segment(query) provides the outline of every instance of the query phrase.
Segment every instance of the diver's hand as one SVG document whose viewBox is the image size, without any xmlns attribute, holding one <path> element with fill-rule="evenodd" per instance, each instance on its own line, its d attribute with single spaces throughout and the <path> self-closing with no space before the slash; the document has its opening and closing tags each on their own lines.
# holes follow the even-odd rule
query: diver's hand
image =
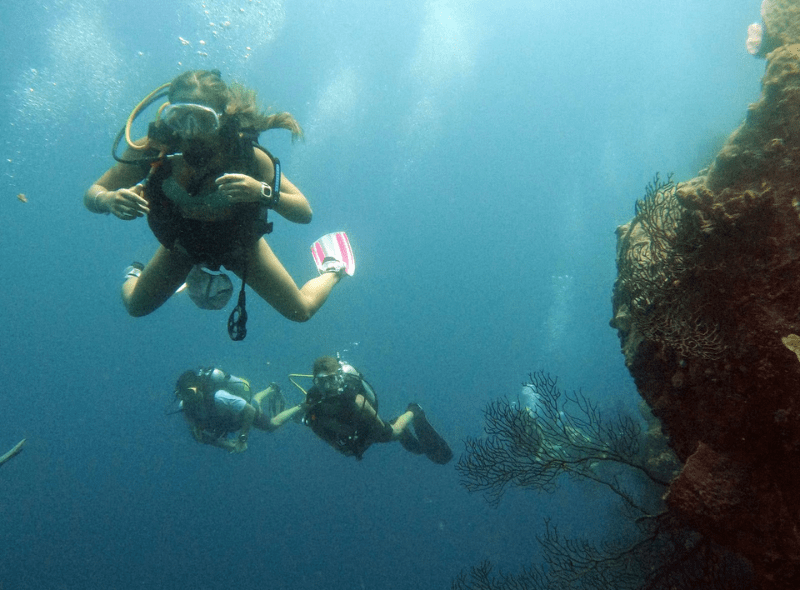
<svg viewBox="0 0 800 590">
<path fill-rule="evenodd" d="M 265 199 L 261 191 L 262 187 L 262 183 L 249 175 L 237 173 L 225 174 L 217 178 L 215 182 L 220 193 L 227 196 L 228 200 L 232 203 L 252 203 L 259 202 Z"/>
<path fill-rule="evenodd" d="M 149 213 L 149 204 L 143 196 L 144 185 L 138 184 L 129 189 L 119 189 L 115 191 L 107 191 L 98 195 L 97 199 L 103 202 L 108 211 L 123 220 L 132 220 L 143 216 Z"/>
</svg>

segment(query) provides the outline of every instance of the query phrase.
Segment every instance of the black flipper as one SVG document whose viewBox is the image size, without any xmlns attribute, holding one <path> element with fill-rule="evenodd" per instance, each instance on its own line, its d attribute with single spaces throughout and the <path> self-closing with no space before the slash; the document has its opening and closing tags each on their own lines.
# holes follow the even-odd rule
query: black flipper
<svg viewBox="0 0 800 590">
<path fill-rule="evenodd" d="M 403 433 L 400 438 L 400 442 L 403 447 L 408 451 L 414 454 L 423 454 L 425 451 L 421 443 L 414 434 L 412 434 L 408 428 Z"/>
<path fill-rule="evenodd" d="M 406 450 L 414 454 L 423 454 L 424 450 L 420 442 L 412 432 L 410 428 L 405 428 L 400 436 L 399 441 Z M 397 420 L 397 418 L 390 421 L 390 425 L 394 425 Z"/>
<path fill-rule="evenodd" d="M 279 385 L 273 382 L 267 388 L 258 401 L 254 398 L 254 405 L 257 403 L 261 410 L 267 417 L 268 419 L 273 417 L 285 410 L 286 406 L 286 402 Z"/>
<path fill-rule="evenodd" d="M 430 460 L 438 464 L 446 464 L 453 458 L 453 452 L 447 443 L 435 430 L 428 421 L 423 410 L 418 404 L 412 403 L 407 407 L 414 415 L 413 423 L 415 432 L 423 451 Z"/>
<path fill-rule="evenodd" d="M 282 412 L 286 409 L 286 401 L 278 384 L 271 382 L 270 387 L 274 388 L 274 391 L 268 394 L 268 405 L 271 416 L 273 417 Z"/>
</svg>

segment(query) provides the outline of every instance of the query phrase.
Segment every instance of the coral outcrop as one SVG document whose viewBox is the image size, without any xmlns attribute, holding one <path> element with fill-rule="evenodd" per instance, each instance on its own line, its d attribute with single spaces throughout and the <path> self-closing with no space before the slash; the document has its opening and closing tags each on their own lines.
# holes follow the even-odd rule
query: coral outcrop
<svg viewBox="0 0 800 590">
<path fill-rule="evenodd" d="M 761 8 L 762 23 L 753 23 L 748 29 L 747 48 L 748 52 L 759 57 L 763 57 L 768 53 L 780 46 L 795 43 L 800 39 L 800 6 L 794 0 L 763 0 Z"/>
<path fill-rule="evenodd" d="M 683 184 L 656 177 L 637 206 L 635 219 L 618 229 L 618 278 L 614 289 L 612 326 L 618 330 L 626 363 L 644 400 L 659 419 L 672 447 L 684 465 L 666 494 L 669 511 L 686 524 L 752 562 L 760 588 L 795 590 L 800 587 L 800 336 L 800 182 L 800 43 L 800 25 L 800 9 L 795 2 L 764 2 L 765 30 L 782 44 L 766 55 L 767 63 L 760 100 L 748 108 L 745 122 L 734 132 L 707 171 Z"/>
</svg>

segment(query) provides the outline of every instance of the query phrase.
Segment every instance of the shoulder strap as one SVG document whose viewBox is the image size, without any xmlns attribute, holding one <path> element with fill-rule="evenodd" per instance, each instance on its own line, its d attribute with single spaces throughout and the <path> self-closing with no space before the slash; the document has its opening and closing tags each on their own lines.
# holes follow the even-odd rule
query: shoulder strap
<svg viewBox="0 0 800 590">
<path fill-rule="evenodd" d="M 261 151 L 273 162 L 274 174 L 272 191 L 279 199 L 281 182 L 281 167 L 279 159 L 275 157 L 264 147 L 257 142 L 257 135 L 255 140 L 252 141 L 252 147 Z M 268 209 L 266 209 L 264 216 L 264 220 L 266 224 L 266 234 L 271 234 L 273 227 L 273 223 L 268 221 Z"/>
<path fill-rule="evenodd" d="M 378 400 L 374 390 L 372 387 L 360 373 L 345 372 L 344 375 L 346 389 L 352 389 L 355 394 L 361 393 L 374 409 L 378 413 Z"/>
</svg>

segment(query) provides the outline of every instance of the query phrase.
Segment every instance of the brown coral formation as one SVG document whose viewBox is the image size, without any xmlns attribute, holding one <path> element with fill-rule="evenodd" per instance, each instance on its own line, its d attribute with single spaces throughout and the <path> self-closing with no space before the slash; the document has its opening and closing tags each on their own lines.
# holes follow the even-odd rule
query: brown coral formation
<svg viewBox="0 0 800 590">
<path fill-rule="evenodd" d="M 759 57 L 763 57 L 778 47 L 795 43 L 800 39 L 800 7 L 795 0 L 763 0 L 761 8 L 762 23 L 752 23 L 748 29 L 748 36 L 746 44 L 748 52 Z"/>
<path fill-rule="evenodd" d="M 800 36 L 800 7 L 794 0 L 763 0 L 761 7 L 761 14 L 765 29 L 765 35 L 774 47 L 796 43 Z"/>
<path fill-rule="evenodd" d="M 618 330 L 626 363 L 642 396 L 661 422 L 673 448 L 684 466 L 667 493 L 668 509 L 696 530 L 748 559 L 753 565 L 761 588 L 800 589 L 800 355 L 800 195 L 800 45 L 783 45 L 768 54 L 761 99 L 748 110 L 746 121 L 735 131 L 705 174 L 680 185 L 656 178 L 637 207 L 637 217 L 618 230 L 618 279 L 614 289 L 612 326 Z"/>
</svg>

